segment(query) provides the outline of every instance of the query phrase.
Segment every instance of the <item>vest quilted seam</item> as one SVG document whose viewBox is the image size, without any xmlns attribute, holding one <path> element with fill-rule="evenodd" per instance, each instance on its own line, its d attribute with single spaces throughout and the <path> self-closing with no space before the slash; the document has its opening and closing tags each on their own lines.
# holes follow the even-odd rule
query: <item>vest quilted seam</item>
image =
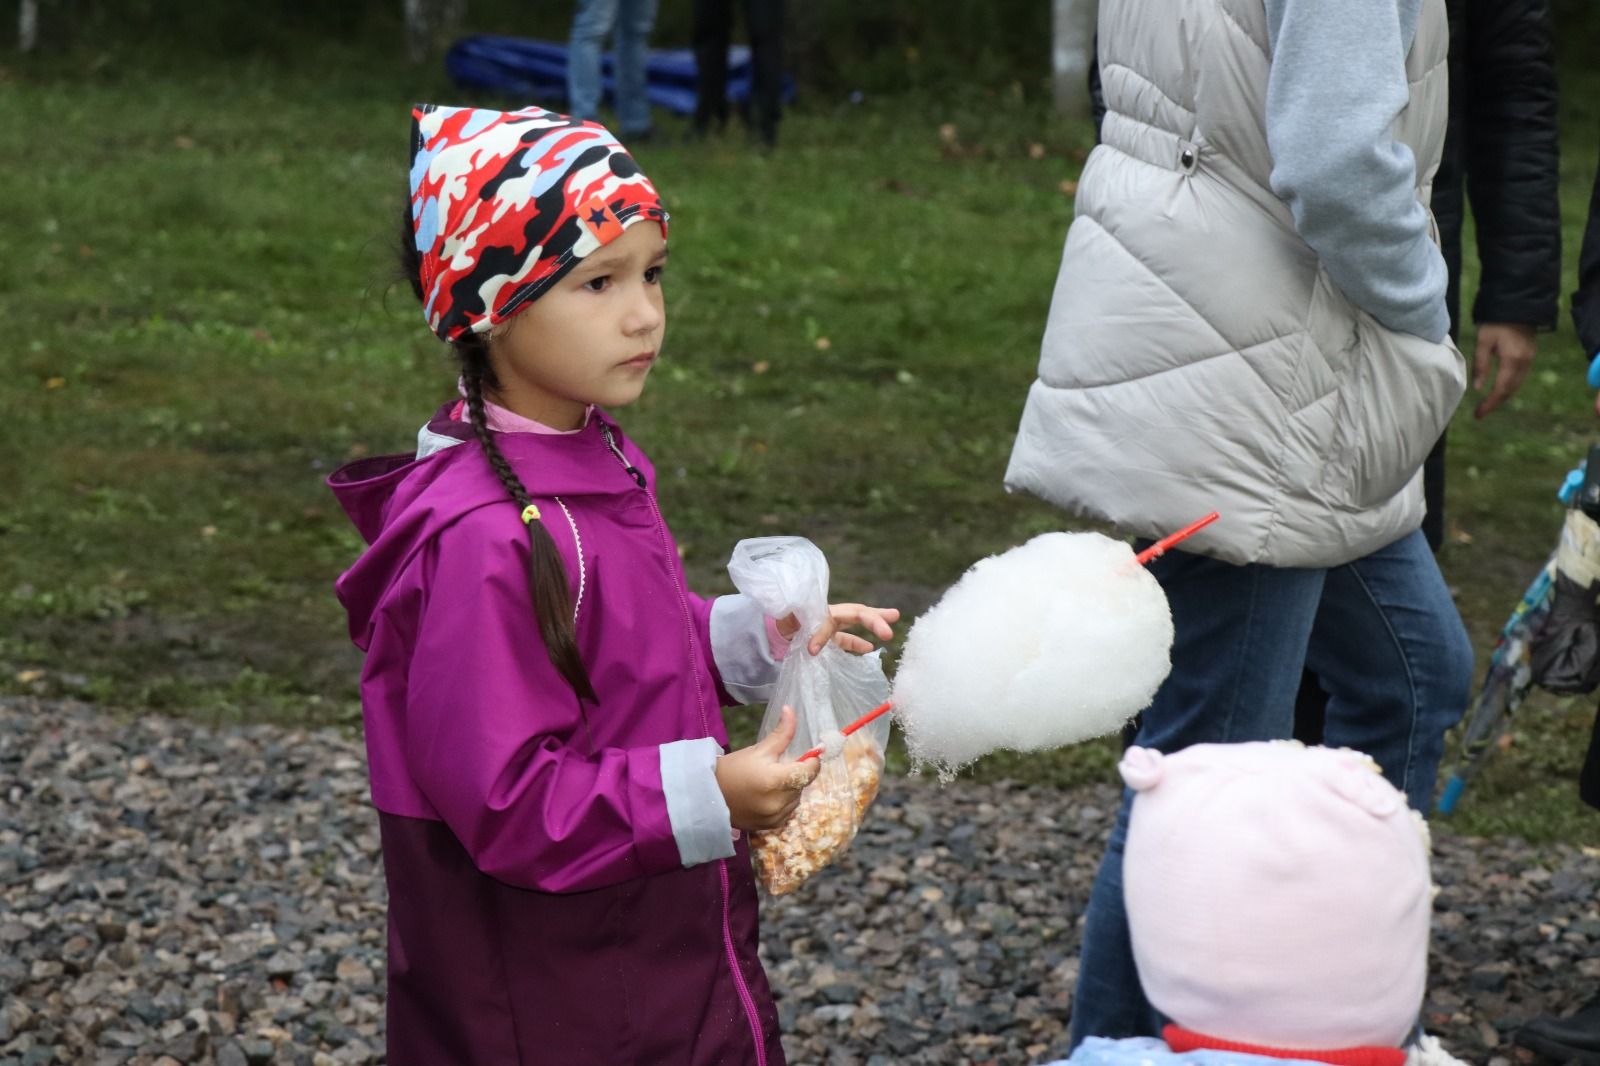
<svg viewBox="0 0 1600 1066">
<path fill-rule="evenodd" d="M 1153 90 L 1174 107 L 1191 116 L 1197 113 L 1195 108 L 1184 104 L 1173 97 L 1157 83 L 1133 68 L 1120 63 L 1111 62 L 1102 65 L 1101 70 L 1102 81 L 1104 81 L 1106 73 L 1120 71 Z M 1109 109 L 1121 117 L 1148 126 L 1154 125 L 1115 109 Z M 1165 132 L 1174 132 L 1161 127 L 1153 127 Z"/>
<path fill-rule="evenodd" d="M 1247 27 L 1243 25 L 1226 5 L 1218 3 L 1218 10 L 1225 22 L 1234 29 L 1253 47 L 1266 59 L 1270 60 L 1270 50 L 1261 46 L 1250 33 Z"/>
<path fill-rule="evenodd" d="M 1242 356 L 1246 352 L 1264 345 L 1289 340 L 1295 336 L 1309 333 L 1304 327 L 1286 334 L 1272 336 L 1248 345 L 1239 346 L 1214 326 L 1202 311 L 1173 286 L 1170 281 L 1155 272 L 1109 228 L 1093 216 L 1084 216 L 1085 220 L 1097 226 L 1126 253 L 1136 266 L 1143 270 L 1210 329 L 1217 339 L 1228 346 L 1225 350 L 1204 354 L 1187 356 L 1183 365 L 1157 368 L 1147 372 L 1121 377 L 1117 381 L 1100 382 L 1092 384 L 1054 384 L 1047 380 L 1042 367 L 1039 376 L 1040 381 L 1054 388 L 1101 388 L 1111 385 L 1147 379 L 1226 355 L 1235 354 Z M 1260 382 L 1287 411 L 1275 389 L 1248 360 L 1242 360 Z"/>
</svg>

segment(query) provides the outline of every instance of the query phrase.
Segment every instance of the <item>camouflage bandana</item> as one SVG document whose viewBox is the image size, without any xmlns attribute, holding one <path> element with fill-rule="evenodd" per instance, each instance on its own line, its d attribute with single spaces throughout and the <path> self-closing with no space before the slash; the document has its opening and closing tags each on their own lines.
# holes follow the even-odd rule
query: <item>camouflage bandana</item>
<svg viewBox="0 0 1600 1066">
<path fill-rule="evenodd" d="M 617 237 L 632 223 L 649 218 L 658 222 L 665 238 L 668 217 L 654 188 L 622 145 L 602 126 L 534 107 L 511 112 L 421 105 L 413 109 L 410 185 L 414 238 L 420 256 L 425 318 L 430 328 L 446 342 L 470 332 L 484 333 L 540 296 L 591 253 Z"/>
</svg>

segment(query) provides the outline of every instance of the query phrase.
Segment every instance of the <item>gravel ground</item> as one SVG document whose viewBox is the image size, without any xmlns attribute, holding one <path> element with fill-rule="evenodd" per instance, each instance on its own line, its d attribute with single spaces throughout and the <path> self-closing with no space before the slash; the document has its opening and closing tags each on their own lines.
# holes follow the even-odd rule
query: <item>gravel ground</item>
<svg viewBox="0 0 1600 1066">
<path fill-rule="evenodd" d="M 0 1064 L 306 1064 L 324 1066 L 381 1062 L 384 890 L 360 744 L 333 733 L 254 728 L 213 731 L 164 717 L 120 718 L 74 704 L 0 699 Z M 1078 926 L 1116 795 L 1109 786 L 1070 791 L 891 779 L 849 856 L 795 895 L 764 903 L 765 951 L 793 1064 L 1033 1063 L 1063 1052 L 1066 1010 L 1077 971 Z M 1427 1023 L 1460 1058 L 1484 1065 L 1526 1061 L 1506 1040 L 1522 1017 L 1573 1007 L 1600 986 L 1600 852 L 1459 837 L 1436 831 L 1435 879 L 1440 883 Z"/>
</svg>

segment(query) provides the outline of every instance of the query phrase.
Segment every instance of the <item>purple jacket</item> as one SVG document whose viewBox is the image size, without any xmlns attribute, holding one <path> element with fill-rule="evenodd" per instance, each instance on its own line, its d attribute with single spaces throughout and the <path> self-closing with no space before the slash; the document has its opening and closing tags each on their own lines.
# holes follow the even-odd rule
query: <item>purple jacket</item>
<svg viewBox="0 0 1600 1066">
<path fill-rule="evenodd" d="M 420 435 L 419 455 L 365 459 L 336 471 L 329 484 L 370 546 L 336 585 L 355 643 L 367 653 L 361 687 L 373 802 L 378 809 L 389 894 L 388 1061 L 392 1066 L 665 1063 L 782 1066 L 776 1011 L 757 955 L 758 908 L 746 844 L 733 836 L 711 766 L 727 740 L 718 705 L 748 701 L 775 673 L 759 610 L 742 596 L 703 600 L 687 590 L 678 553 L 655 502 L 650 462 L 599 412 L 574 435 L 497 434 L 497 443 L 534 497 L 567 565 L 576 611 L 577 642 L 600 701 L 586 715 L 541 645 L 527 583 L 528 542 L 519 514 L 466 427 L 441 413 Z"/>
</svg>

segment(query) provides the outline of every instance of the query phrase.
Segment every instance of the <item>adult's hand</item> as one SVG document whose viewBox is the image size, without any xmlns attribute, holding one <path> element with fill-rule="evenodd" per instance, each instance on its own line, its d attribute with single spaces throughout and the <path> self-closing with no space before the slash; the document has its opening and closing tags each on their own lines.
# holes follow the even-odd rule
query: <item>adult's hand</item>
<svg viewBox="0 0 1600 1066">
<path fill-rule="evenodd" d="M 1480 392 L 1484 389 L 1492 368 L 1497 363 L 1492 391 L 1478 403 L 1474 413 L 1475 418 L 1484 418 L 1517 392 L 1529 373 L 1537 348 L 1537 334 L 1534 328 L 1523 324 L 1485 322 L 1478 324 L 1473 387 Z"/>
</svg>

